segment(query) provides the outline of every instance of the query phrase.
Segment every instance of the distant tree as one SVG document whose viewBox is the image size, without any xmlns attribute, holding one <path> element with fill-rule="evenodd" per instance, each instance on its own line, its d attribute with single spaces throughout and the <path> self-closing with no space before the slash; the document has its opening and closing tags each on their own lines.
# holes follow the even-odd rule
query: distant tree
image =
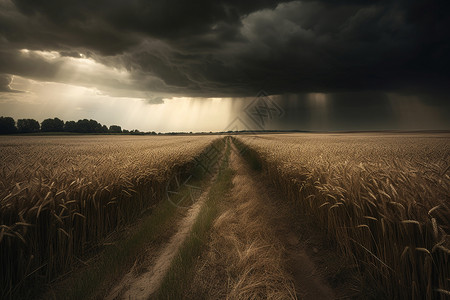
<svg viewBox="0 0 450 300">
<path fill-rule="evenodd" d="M 122 133 L 122 131 L 121 126 L 115 125 L 111 125 L 109 128 L 109 132 L 112 133 Z"/>
<path fill-rule="evenodd" d="M 17 132 L 17 128 L 16 128 L 14 119 L 11 117 L 5 117 L 1 116 L 0 119 L 0 134 L 8 134 Z"/>
<path fill-rule="evenodd" d="M 67 121 L 64 126 L 64 131 L 68 132 L 87 133 L 108 133 L 108 127 L 96 121 L 96 120 L 81 119 L 76 122 L 74 121 Z"/>
<path fill-rule="evenodd" d="M 67 132 L 76 132 L 77 125 L 75 121 L 66 121 L 64 125 L 64 131 Z"/>
<path fill-rule="evenodd" d="M 101 133 L 102 131 L 102 125 L 96 121 L 91 119 L 91 120 L 84 119 L 82 120 L 78 120 L 76 123 L 76 128 L 75 132 L 84 133 Z"/>
<path fill-rule="evenodd" d="M 44 132 L 62 132 L 64 129 L 64 121 L 63 121 L 58 118 L 51 119 L 49 118 L 50 119 L 45 119 L 41 124 L 41 131 Z"/>
<path fill-rule="evenodd" d="M 83 133 L 87 133 L 89 129 L 87 128 L 89 128 L 88 124 L 89 120 L 85 119 L 81 120 L 76 121 L 75 132 Z"/>
<path fill-rule="evenodd" d="M 102 124 L 101 124 L 95 120 L 91 120 L 93 119 L 89 120 L 89 124 L 90 132 L 93 133 L 102 133 Z"/>
<path fill-rule="evenodd" d="M 92 131 L 90 131 L 89 120 L 87 119 L 81 119 L 83 120 L 78 120 L 76 123 L 76 127 L 75 132 L 84 133 L 88 133 Z"/>
<path fill-rule="evenodd" d="M 19 132 L 24 133 L 28 133 L 39 132 L 40 128 L 39 122 L 33 119 L 19 119 L 17 122 L 17 127 Z"/>
<path fill-rule="evenodd" d="M 127 134 L 131 133 L 130 132 L 129 130 L 124 129 L 123 128 L 122 133 Z"/>
</svg>

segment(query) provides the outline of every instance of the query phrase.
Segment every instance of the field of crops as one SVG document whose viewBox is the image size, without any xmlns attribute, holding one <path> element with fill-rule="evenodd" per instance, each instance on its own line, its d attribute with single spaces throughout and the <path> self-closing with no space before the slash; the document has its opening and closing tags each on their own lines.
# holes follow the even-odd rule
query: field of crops
<svg viewBox="0 0 450 300">
<path fill-rule="evenodd" d="M 450 288 L 450 135 L 443 135 L 347 134 L 287 134 L 280 135 L 239 136 L 237 143 L 241 142 L 261 162 L 263 170 L 289 201 L 303 214 L 310 215 L 336 244 L 342 253 L 356 262 L 363 273 L 381 284 L 387 298 L 427 299 L 448 297 Z"/>
<path fill-rule="evenodd" d="M 194 158 L 200 156 L 216 137 L 212 136 L 166 137 L 162 136 L 142 137 L 117 136 L 111 137 L 105 136 L 11 137 L 1 136 L 0 141 L 0 276 L 1 292 L 7 293 L 25 279 L 35 276 L 49 280 L 69 268 L 75 259 L 83 254 L 86 248 L 117 228 L 131 221 L 163 199 L 167 183 L 173 175 L 183 173 L 192 166 Z"/>
<path fill-rule="evenodd" d="M 306 215 L 325 233 L 342 254 L 354 262 L 366 281 L 379 283 L 385 298 L 430 299 L 445 299 L 450 293 L 450 135 L 446 134 L 287 134 L 241 135 L 232 139 L 244 156 L 257 165 L 278 191 L 281 198 L 289 202 L 298 212 L 299 216 Z M 2 136 L 0 140 L 0 298 L 12 296 L 11 291 L 20 287 L 26 282 L 34 284 L 49 282 L 71 269 L 87 251 L 112 232 L 134 221 L 145 212 L 150 212 L 166 195 L 166 189 L 173 176 L 185 176 L 209 150 L 218 148 L 223 138 L 215 136 L 29 136 Z"/>
</svg>

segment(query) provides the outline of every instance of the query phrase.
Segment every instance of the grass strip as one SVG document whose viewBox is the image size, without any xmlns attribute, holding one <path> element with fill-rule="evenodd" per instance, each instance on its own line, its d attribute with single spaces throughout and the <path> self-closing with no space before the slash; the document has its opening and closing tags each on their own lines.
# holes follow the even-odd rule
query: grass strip
<svg viewBox="0 0 450 300">
<path fill-rule="evenodd" d="M 201 209 L 198 217 L 193 225 L 192 229 L 188 237 L 181 247 L 162 283 L 155 298 L 158 299 L 182 299 L 189 287 L 194 274 L 194 268 L 196 260 L 200 255 L 204 247 L 208 240 L 208 235 L 213 222 L 218 214 L 218 207 L 217 203 L 226 196 L 227 192 L 231 190 L 234 171 L 228 166 L 228 160 L 230 153 L 230 146 L 228 142 L 225 154 L 225 158 L 221 163 L 218 176 L 212 185 L 206 200 Z"/>
</svg>

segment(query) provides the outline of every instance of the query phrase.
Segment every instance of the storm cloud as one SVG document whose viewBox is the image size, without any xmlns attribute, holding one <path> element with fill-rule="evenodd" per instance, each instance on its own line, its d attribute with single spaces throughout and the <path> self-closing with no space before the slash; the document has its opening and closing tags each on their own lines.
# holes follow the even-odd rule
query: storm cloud
<svg viewBox="0 0 450 300">
<path fill-rule="evenodd" d="M 261 87 L 273 94 L 308 92 L 336 92 L 360 90 L 393 91 L 422 91 L 447 89 L 450 69 L 449 52 L 450 19 L 446 15 L 450 6 L 450 2 L 437 0 L 363 1 L 253 1 L 249 2 L 235 1 L 141 1 L 62 1 L 0 0 L 0 72 L 7 74 L 57 79 L 58 65 L 39 62 L 28 63 L 21 59 L 20 49 L 59 52 L 62 57 L 80 58 L 82 54 L 103 64 L 128 70 L 139 89 L 195 96 L 253 96 Z M 154 85 L 155 77 L 163 82 L 160 86 Z"/>
<path fill-rule="evenodd" d="M 288 128 L 286 124 L 297 124 L 303 128 L 398 128 L 400 114 L 405 120 L 405 111 L 412 111 L 407 106 L 414 106 L 418 115 L 422 107 L 429 112 L 429 120 L 433 120 L 433 114 L 440 115 L 441 125 L 431 122 L 425 127 L 448 128 L 450 123 L 445 116 L 450 113 L 450 18 L 446 15 L 450 9 L 450 2 L 442 0 L 355 0 L 251 1 L 221 0 L 217 1 L 111 0 L 0 0 L 0 74 L 2 95 L 13 92 L 11 79 L 15 76 L 40 82 L 47 82 L 92 89 L 90 93 L 122 98 L 140 99 L 154 108 L 178 97 L 251 99 L 262 90 L 279 101 L 288 113 L 279 128 Z M 314 96 L 324 94 L 326 106 L 317 106 L 322 100 Z M 327 122 L 318 122 L 325 117 Z"/>
</svg>

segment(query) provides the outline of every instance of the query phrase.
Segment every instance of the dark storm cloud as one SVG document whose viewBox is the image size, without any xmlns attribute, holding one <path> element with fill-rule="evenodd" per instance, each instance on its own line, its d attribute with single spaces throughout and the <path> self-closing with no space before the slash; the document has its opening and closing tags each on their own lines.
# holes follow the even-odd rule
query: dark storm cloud
<svg viewBox="0 0 450 300">
<path fill-rule="evenodd" d="M 450 19 L 446 15 L 450 7 L 450 2 L 443 0 L 351 1 L 335 1 L 327 0 L 286 2 L 280 1 L 242 1 L 232 0 L 187 2 L 176 0 L 166 1 L 72 0 L 68 1 L 46 0 L 0 0 L 0 63 L 7 63 L 0 68 L 0 72 L 58 80 L 57 70 L 44 63 L 29 66 L 17 58 L 17 49 L 57 51 L 63 56 L 76 57 L 82 54 L 108 66 L 127 68 L 139 89 L 155 91 L 154 77 L 159 78 L 163 83 L 157 87 L 158 91 L 193 96 L 251 96 L 262 88 L 272 94 L 313 92 L 398 91 L 409 93 L 435 91 L 448 95 L 450 60 Z"/>
<path fill-rule="evenodd" d="M 28 16 L 44 15 L 49 20 L 54 23 L 66 26 L 69 19 L 83 23 L 93 18 L 101 18 L 117 28 L 146 33 L 163 38 L 190 35 L 195 35 L 209 31 L 209 26 L 218 22 L 238 23 L 241 16 L 262 8 L 274 8 L 279 1 L 268 0 L 252 1 L 223 0 L 217 1 L 201 0 L 192 2 L 175 0 L 158 0 L 154 1 L 136 0 L 121 1 L 115 0 L 99 0 L 95 1 L 85 0 L 71 0 L 67 1 L 49 0 L 15 0 L 14 3 L 21 12 Z"/>
<path fill-rule="evenodd" d="M 106 55 L 114 54 L 119 52 L 134 44 L 136 44 L 140 41 L 131 33 L 123 32 L 117 30 L 100 18 L 94 18 L 95 13 L 94 11 L 90 18 L 82 19 L 77 19 L 67 16 L 64 22 L 53 19 L 51 15 L 37 12 L 31 13 L 29 9 L 20 10 L 9 0 L 2 0 L 0 3 L 0 34 L 2 43 L 1 47 L 11 49 L 20 49 L 24 48 L 32 50 L 55 50 L 72 51 L 73 48 L 92 49 Z M 41 6 L 44 11 L 51 11 L 50 7 L 54 5 L 48 1 L 44 1 Z"/>
<path fill-rule="evenodd" d="M 27 55 L 23 55 L 15 51 L 0 50 L 0 73 L 7 73 L 27 77 L 44 80 L 51 80 L 57 75 L 59 64 L 60 66 L 61 62 L 53 62 L 51 63 L 42 59 L 40 56 L 33 54 Z"/>
</svg>

